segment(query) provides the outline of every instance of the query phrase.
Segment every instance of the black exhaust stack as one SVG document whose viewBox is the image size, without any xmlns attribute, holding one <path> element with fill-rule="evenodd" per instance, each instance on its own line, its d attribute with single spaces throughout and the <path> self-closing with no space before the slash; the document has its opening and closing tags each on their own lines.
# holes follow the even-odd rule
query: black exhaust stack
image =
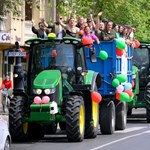
<svg viewBox="0 0 150 150">
<path fill-rule="evenodd" d="M 14 95 L 16 93 L 20 93 L 24 92 L 24 73 L 22 64 L 21 60 L 21 56 L 14 58 L 16 59 L 14 69 L 14 73 L 13 71 L 14 77 Z M 20 47 L 18 42 L 15 42 L 16 50 L 16 52 L 21 52 Z"/>
</svg>

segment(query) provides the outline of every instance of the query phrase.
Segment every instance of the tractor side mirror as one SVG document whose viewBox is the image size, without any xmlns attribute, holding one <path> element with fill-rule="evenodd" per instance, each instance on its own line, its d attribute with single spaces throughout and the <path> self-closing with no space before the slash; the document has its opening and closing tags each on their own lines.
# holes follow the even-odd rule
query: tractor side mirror
<svg viewBox="0 0 150 150">
<path fill-rule="evenodd" d="M 9 52 L 13 52 L 13 50 L 9 50 L 7 54 L 8 58 L 8 64 L 13 65 L 14 63 L 14 57 L 10 56 L 9 57 Z"/>
<path fill-rule="evenodd" d="M 97 62 L 96 53 L 96 49 L 94 47 L 90 47 L 92 48 L 89 48 L 89 53 L 91 62 Z"/>
</svg>

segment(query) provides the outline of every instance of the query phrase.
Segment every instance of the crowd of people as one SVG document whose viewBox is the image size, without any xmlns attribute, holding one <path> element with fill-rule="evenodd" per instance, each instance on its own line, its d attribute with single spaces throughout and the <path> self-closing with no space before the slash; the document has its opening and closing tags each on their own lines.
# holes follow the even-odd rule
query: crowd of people
<svg viewBox="0 0 150 150">
<path fill-rule="evenodd" d="M 136 32 L 136 28 L 134 26 L 124 25 L 120 25 L 113 23 L 113 21 L 105 19 L 101 20 L 101 15 L 102 17 L 103 12 L 98 13 L 98 14 L 95 21 L 93 18 L 93 16 L 91 13 L 89 18 L 85 18 L 82 16 L 80 16 L 76 22 L 75 18 L 70 15 L 71 14 L 69 11 L 69 16 L 67 20 L 68 21 L 64 21 L 62 16 L 61 15 L 57 15 L 57 20 L 55 24 L 49 25 L 46 23 L 44 19 L 41 19 L 39 23 L 39 29 L 36 29 L 34 25 L 35 25 L 33 20 L 32 31 L 32 32 L 36 34 L 38 38 L 43 38 L 45 37 L 51 32 L 55 33 L 58 38 L 63 38 L 64 36 L 77 37 L 81 38 L 86 37 L 90 37 L 91 39 L 99 44 L 102 40 L 106 41 L 107 40 L 111 40 L 119 38 L 123 38 L 125 39 L 127 44 L 132 44 L 132 43 L 134 39 L 134 33 Z"/>
</svg>

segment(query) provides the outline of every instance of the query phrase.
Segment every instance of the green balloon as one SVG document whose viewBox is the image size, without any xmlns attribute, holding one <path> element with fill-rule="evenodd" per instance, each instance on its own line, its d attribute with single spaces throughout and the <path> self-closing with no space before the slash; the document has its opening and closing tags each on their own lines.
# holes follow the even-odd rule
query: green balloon
<svg viewBox="0 0 150 150">
<path fill-rule="evenodd" d="M 125 41 L 123 38 L 118 38 L 116 41 L 116 47 L 120 49 L 121 50 L 125 49 L 126 46 Z"/>
<path fill-rule="evenodd" d="M 108 55 L 106 51 L 102 50 L 101 50 L 99 54 L 100 59 L 105 60 L 108 58 Z"/>
<path fill-rule="evenodd" d="M 117 75 L 116 77 L 121 83 L 126 82 L 127 79 L 125 75 L 121 74 Z"/>
<path fill-rule="evenodd" d="M 120 83 L 118 79 L 117 80 L 116 78 L 112 80 L 112 86 L 114 87 L 118 87 Z"/>
<path fill-rule="evenodd" d="M 131 101 L 130 100 L 130 98 L 128 94 L 124 92 L 123 92 L 121 93 L 120 94 L 120 99 L 125 102 Z"/>
</svg>

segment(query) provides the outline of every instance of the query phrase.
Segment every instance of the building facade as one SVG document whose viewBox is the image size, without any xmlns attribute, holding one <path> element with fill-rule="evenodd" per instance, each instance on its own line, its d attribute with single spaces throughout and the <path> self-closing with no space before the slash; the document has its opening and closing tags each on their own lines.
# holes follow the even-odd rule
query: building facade
<svg viewBox="0 0 150 150">
<path fill-rule="evenodd" d="M 37 0 L 31 0 L 31 2 L 30 3 L 25 1 L 23 5 L 20 8 L 21 13 L 19 17 L 13 16 L 11 13 L 6 16 L 3 16 L 2 12 L 0 12 L 1 14 L 0 15 L 2 19 L 0 21 L 0 86 L 5 75 L 5 73 L 9 73 L 11 76 L 11 80 L 13 76 L 13 66 L 8 64 L 8 61 L 7 52 L 14 47 L 15 42 L 17 41 L 21 44 L 19 45 L 24 45 L 25 40 L 26 40 L 32 37 L 36 37 L 32 32 L 31 27 L 32 29 L 32 20 L 34 20 L 36 25 L 36 28 L 38 28 L 38 23 L 40 19 L 40 18 L 44 18 L 46 21 L 49 20 L 54 20 L 54 7 L 52 10 L 52 5 L 53 7 L 56 2 L 56 0 L 52 0 L 51 6 L 50 4 L 49 6 L 48 0 L 39 0 L 39 8 L 37 8 L 36 3 L 37 5 Z M 26 68 L 27 70 L 26 60 L 25 60 L 23 64 L 25 70 Z"/>
</svg>

